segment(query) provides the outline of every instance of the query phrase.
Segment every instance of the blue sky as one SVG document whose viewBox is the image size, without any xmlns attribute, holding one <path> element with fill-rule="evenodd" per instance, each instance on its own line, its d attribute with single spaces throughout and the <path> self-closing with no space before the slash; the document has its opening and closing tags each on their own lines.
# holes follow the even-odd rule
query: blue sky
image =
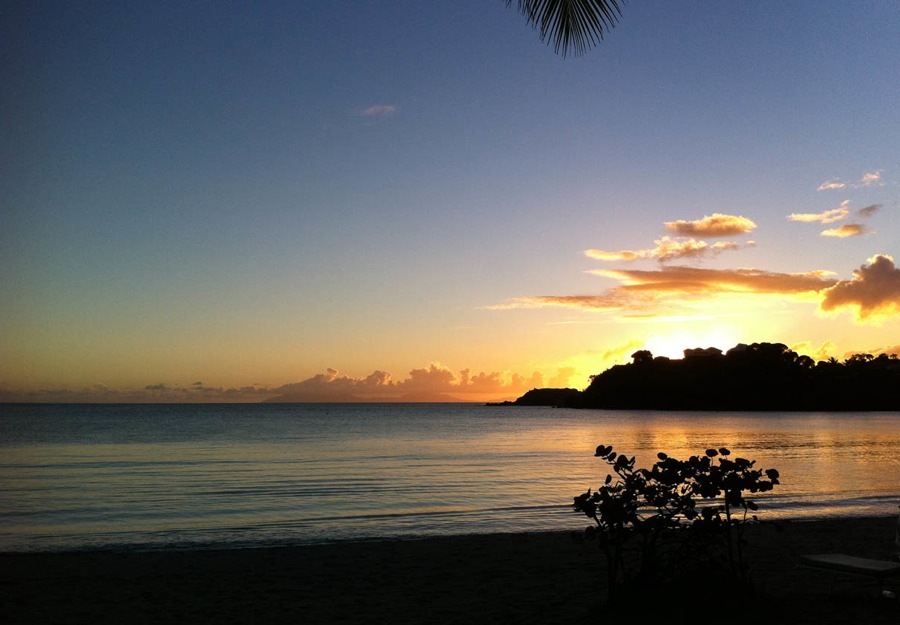
<svg viewBox="0 0 900 625">
<path fill-rule="evenodd" d="M 676 2 L 631 2 L 602 44 L 581 58 L 559 58 L 504 1 L 206 3 L 10 2 L 2 10 L 2 188 L 0 192 L 0 336 L 0 390 L 50 397 L 45 391 L 137 397 L 148 388 L 191 390 L 269 389 L 310 379 L 351 383 L 383 370 L 399 383 L 413 370 L 450 371 L 457 386 L 461 371 L 496 373 L 497 391 L 515 395 L 510 375 L 551 377 L 570 369 L 573 387 L 641 345 L 665 346 L 681 341 L 781 341 L 824 356 L 900 346 L 892 266 L 879 284 L 879 313 L 860 323 L 852 303 L 824 314 L 816 292 L 718 305 L 701 321 L 694 305 L 645 311 L 652 325 L 606 310 L 534 305 L 534 296 L 599 295 L 617 287 L 617 280 L 592 270 L 660 267 L 653 259 L 614 264 L 586 257 L 585 250 L 645 250 L 673 232 L 663 224 L 719 214 L 749 218 L 756 226 L 725 252 L 675 262 L 678 266 L 790 273 L 829 271 L 844 282 L 876 255 L 900 255 L 897 184 L 900 171 L 900 5 L 894 2 Z M 787 220 L 789 214 L 820 214 L 843 206 L 848 215 L 834 223 L 865 226 L 858 236 L 821 237 L 825 224 Z M 864 219 L 855 210 L 877 205 Z"/>
</svg>

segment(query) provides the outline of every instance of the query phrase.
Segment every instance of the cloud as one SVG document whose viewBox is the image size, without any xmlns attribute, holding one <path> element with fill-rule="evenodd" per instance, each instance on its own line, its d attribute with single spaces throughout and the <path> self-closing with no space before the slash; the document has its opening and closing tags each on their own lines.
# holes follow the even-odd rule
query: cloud
<svg viewBox="0 0 900 625">
<path fill-rule="evenodd" d="M 496 309 L 560 307 L 599 311 L 650 309 L 658 308 L 667 297 L 695 298 L 729 294 L 791 295 L 806 296 L 818 293 L 834 285 L 837 281 L 829 277 L 832 273 L 825 271 L 815 271 L 803 273 L 785 273 L 771 272 L 755 269 L 706 269 L 683 266 L 668 266 L 657 270 L 595 270 L 590 273 L 615 279 L 622 284 L 595 295 L 547 295 L 516 298 L 510 302 L 491 307 Z"/>
<path fill-rule="evenodd" d="M 876 255 L 854 272 L 854 277 L 849 280 L 839 281 L 825 291 L 820 307 L 824 311 L 829 312 L 844 309 L 855 309 L 858 321 L 876 320 L 881 318 L 900 314 L 900 271 L 895 267 L 893 258 L 886 255 Z"/>
<path fill-rule="evenodd" d="M 437 393 L 446 391 L 455 382 L 455 376 L 450 370 L 438 364 L 433 363 L 427 368 L 414 369 L 409 372 L 409 378 L 398 383 L 398 387 L 402 387 L 406 390 L 417 392 L 430 392 Z"/>
<path fill-rule="evenodd" d="M 805 354 L 809 356 L 816 362 L 828 360 L 829 357 L 833 356 L 836 345 L 834 343 L 826 340 L 822 345 L 816 348 L 808 341 L 799 342 L 790 346 L 790 349 L 800 354 Z"/>
<path fill-rule="evenodd" d="M 385 105 L 379 104 L 370 106 L 363 110 L 358 114 L 363 117 L 390 117 L 398 111 L 398 107 L 394 105 Z"/>
<path fill-rule="evenodd" d="M 478 401 L 517 397 L 526 391 L 542 385 L 543 377 L 537 371 L 528 377 L 513 373 L 497 372 L 481 372 L 473 375 L 469 369 L 460 370 L 458 377 L 447 367 L 438 363 L 433 363 L 426 367 L 412 369 L 405 379 L 395 381 L 388 372 L 376 371 L 363 379 L 343 375 L 333 368 L 304 380 L 274 389 L 276 396 L 273 401 L 303 402 L 372 401 Z"/>
<path fill-rule="evenodd" d="M 846 219 L 850 214 L 850 200 L 844 200 L 838 208 L 825 211 L 821 213 L 794 213 L 788 216 L 789 220 L 797 222 L 829 224 Z M 821 236 L 840 238 L 844 238 L 863 235 L 872 231 L 860 223 L 848 223 L 836 228 L 827 229 L 821 232 Z M 862 208 L 857 211 L 858 216 L 863 219 L 867 219 L 877 213 L 882 206 L 879 204 L 873 204 Z"/>
<path fill-rule="evenodd" d="M 223 402 L 236 403 L 270 401 L 283 402 L 430 401 L 494 401 L 517 398 L 529 389 L 543 387 L 543 376 L 537 371 L 528 376 L 505 372 L 483 372 L 472 374 L 465 368 L 457 376 L 448 368 L 438 363 L 433 363 L 427 367 L 412 369 L 406 378 L 397 381 L 387 371 L 377 370 L 364 377 L 347 376 L 332 368 L 297 382 L 275 387 L 248 386 L 239 388 L 207 387 L 201 382 L 194 382 L 186 386 L 162 383 L 147 385 L 139 389 L 115 389 L 100 384 L 80 389 L 57 388 L 22 391 L 0 387 L 0 401 L 28 402 L 157 403 L 206 403 Z M 564 367 L 557 374 L 557 378 L 567 374 Z"/>
<path fill-rule="evenodd" d="M 882 205 L 880 204 L 873 204 L 868 206 L 858 209 L 857 214 L 860 218 L 866 219 L 874 215 L 881 209 Z"/>
<path fill-rule="evenodd" d="M 794 213 L 789 215 L 788 218 L 791 221 L 809 223 L 822 223 L 824 224 L 831 223 L 845 219 L 849 214 L 849 201 L 845 200 L 841 204 L 839 208 L 825 211 L 821 213 Z"/>
<path fill-rule="evenodd" d="M 95 403 L 168 403 L 227 402 L 231 403 L 258 402 L 272 396 L 273 392 L 267 388 L 258 386 L 232 387 L 205 387 L 196 381 L 187 387 L 162 383 L 147 385 L 141 388 L 118 388 L 97 384 L 81 388 L 49 388 L 29 390 L 7 391 L 8 398 L 4 401 L 57 403 L 61 402 L 78 403 L 86 402 Z"/>
<path fill-rule="evenodd" d="M 876 170 L 878 171 L 871 172 L 864 174 L 864 175 L 859 183 L 859 186 L 864 186 L 882 185 L 881 180 L 881 176 L 884 170 Z"/>
<path fill-rule="evenodd" d="M 302 381 L 281 386 L 273 390 L 276 395 L 284 397 L 286 401 L 339 401 L 356 396 L 362 396 L 394 387 L 390 375 L 386 372 L 377 370 L 365 378 L 356 378 L 340 374 L 336 369 L 328 368 L 325 373 L 320 373 Z"/>
<path fill-rule="evenodd" d="M 614 288 L 603 294 L 597 295 L 570 295 L 556 296 L 552 295 L 536 296 L 527 296 L 514 299 L 504 304 L 489 306 L 489 310 L 502 310 L 524 308 L 560 307 L 599 310 L 616 310 L 633 304 L 634 298 L 617 293 Z"/>
<path fill-rule="evenodd" d="M 771 272 L 755 269 L 708 269 L 680 266 L 670 266 L 656 271 L 634 270 L 595 270 L 594 273 L 619 280 L 624 284 L 614 289 L 620 292 L 642 292 L 669 293 L 674 292 L 700 294 L 747 292 L 769 294 L 785 294 L 817 292 L 832 285 L 834 281 L 826 277 L 831 272 L 815 271 L 804 273 L 787 273 Z"/>
<path fill-rule="evenodd" d="M 692 221 L 679 220 L 672 222 L 665 222 L 665 226 L 671 231 L 680 236 L 688 236 L 705 238 L 734 236 L 748 233 L 758 227 L 753 221 L 742 216 L 737 216 L 715 213 L 713 215 L 705 216 L 701 219 Z"/>
<path fill-rule="evenodd" d="M 585 255 L 596 260 L 612 262 L 621 261 L 631 261 L 654 257 L 654 250 L 644 250 L 632 251 L 626 250 L 615 252 L 611 252 L 594 249 L 589 249 L 584 251 Z"/>
<path fill-rule="evenodd" d="M 507 303 L 491 307 L 496 309 L 560 307 L 601 312 L 621 311 L 627 317 L 636 312 L 646 317 L 657 317 L 668 309 L 691 306 L 691 302 L 710 302 L 713 297 L 734 295 L 771 296 L 787 297 L 801 301 L 817 301 L 822 312 L 839 312 L 845 309 L 855 310 L 858 321 L 879 321 L 887 317 L 900 315 L 900 269 L 896 268 L 892 256 L 876 255 L 855 271 L 852 280 L 835 279 L 832 272 L 821 270 L 799 273 L 784 273 L 752 269 L 708 269 L 684 266 L 666 266 L 656 270 L 598 269 L 589 273 L 617 280 L 619 284 L 599 294 L 530 296 L 517 298 Z M 817 355 L 834 346 L 824 344 Z"/>
<path fill-rule="evenodd" d="M 642 259 L 655 259 L 662 262 L 686 258 L 699 258 L 711 255 L 717 255 L 725 251 L 741 249 L 741 244 L 734 242 L 717 242 L 711 245 L 705 241 L 699 241 L 695 239 L 676 239 L 666 236 L 655 241 L 656 247 L 652 249 L 632 251 L 628 250 L 613 252 L 591 249 L 584 251 L 585 255 L 596 260 L 607 261 L 632 261 Z M 753 242 L 749 242 L 744 246 L 752 246 Z"/>
<path fill-rule="evenodd" d="M 846 187 L 847 183 L 836 180 L 830 180 L 822 183 L 817 188 L 818 191 L 842 189 Z"/>
<path fill-rule="evenodd" d="M 852 183 L 845 182 L 838 179 L 827 180 L 819 185 L 817 191 L 836 190 L 847 188 L 853 189 L 858 188 L 874 186 L 882 186 L 885 184 L 881 181 L 883 170 L 879 169 L 874 171 L 865 173 L 859 181 Z"/>
<path fill-rule="evenodd" d="M 548 385 L 552 388 L 565 388 L 569 386 L 570 380 L 576 373 L 576 369 L 573 367 L 564 367 L 557 370 L 557 375 L 550 379 Z"/>
<path fill-rule="evenodd" d="M 861 224 L 853 223 L 844 224 L 837 228 L 825 230 L 820 233 L 821 236 L 843 238 L 858 236 L 870 233 L 870 230 Z"/>
<path fill-rule="evenodd" d="M 463 390 L 468 393 L 481 394 L 490 394 L 508 392 L 513 389 L 527 390 L 533 388 L 543 387 L 543 376 L 535 371 L 530 377 L 526 378 L 517 374 L 512 374 L 508 382 L 505 382 L 501 373 L 497 372 L 486 373 L 482 372 L 472 377 L 468 368 L 460 372 L 460 376 L 456 385 L 457 389 L 451 389 L 451 391 Z"/>
</svg>

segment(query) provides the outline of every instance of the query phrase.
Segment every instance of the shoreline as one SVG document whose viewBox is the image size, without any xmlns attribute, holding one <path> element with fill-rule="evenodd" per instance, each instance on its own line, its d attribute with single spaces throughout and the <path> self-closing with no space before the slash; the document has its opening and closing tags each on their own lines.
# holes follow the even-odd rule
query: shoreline
<svg viewBox="0 0 900 625">
<path fill-rule="evenodd" d="M 214 552 L 281 550 L 290 550 L 347 545 L 366 545 L 376 543 L 401 543 L 427 541 L 478 539 L 488 539 L 493 537 L 516 536 L 569 535 L 581 532 L 577 527 L 565 529 L 548 529 L 544 528 L 501 531 L 486 531 L 466 533 L 434 534 L 404 534 L 381 536 L 376 535 L 327 539 L 308 542 L 294 541 L 263 543 L 180 543 L 162 547 L 155 543 L 111 544 L 98 547 L 70 547 L 44 549 L 0 550 L 0 558 L 21 556 L 107 554 L 195 553 Z M 765 511 L 758 525 L 763 526 L 844 523 L 877 521 L 887 519 L 897 520 L 897 514 L 889 511 L 882 514 L 841 515 L 822 517 L 818 516 L 776 517 L 772 518 L 771 511 Z M 591 523 L 583 516 L 575 513 L 586 528 Z"/>
<path fill-rule="evenodd" d="M 298 546 L 197 550 L 103 551 L 0 553 L 0 612 L 7 623 L 214 623 L 231 622 L 298 623 L 449 623 L 472 622 L 565 623 L 595 617 L 602 590 L 603 565 L 595 543 L 585 541 L 580 531 L 554 531 L 343 542 Z M 895 550 L 896 516 L 771 521 L 747 528 L 748 552 L 756 594 L 752 609 L 740 607 L 733 616 L 753 613 L 755 622 L 828 623 L 897 623 L 899 607 L 879 595 L 886 582 L 873 583 L 797 568 L 799 555 L 815 553 L 843 553 L 886 560 Z M 682 608 L 702 612 L 702 602 Z"/>
</svg>

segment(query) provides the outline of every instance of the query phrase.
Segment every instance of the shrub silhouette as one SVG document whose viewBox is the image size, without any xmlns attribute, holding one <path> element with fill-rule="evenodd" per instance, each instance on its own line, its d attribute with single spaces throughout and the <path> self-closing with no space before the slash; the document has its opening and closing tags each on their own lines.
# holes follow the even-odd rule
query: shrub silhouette
<svg viewBox="0 0 900 625">
<path fill-rule="evenodd" d="M 744 554 L 746 524 L 757 521 L 757 504 L 744 495 L 771 491 L 779 482 L 779 472 L 774 469 L 755 469 L 755 461 L 731 457 L 728 448 L 711 449 L 682 461 L 659 452 L 657 461 L 649 469 L 635 468 L 635 458 L 616 453 L 611 446 L 599 445 L 595 454 L 611 468 L 602 487 L 574 497 L 574 508 L 595 522 L 588 532 L 597 538 L 607 565 L 607 602 L 613 604 L 700 574 L 706 577 L 713 573 L 739 594 L 750 591 L 749 567 Z"/>
</svg>

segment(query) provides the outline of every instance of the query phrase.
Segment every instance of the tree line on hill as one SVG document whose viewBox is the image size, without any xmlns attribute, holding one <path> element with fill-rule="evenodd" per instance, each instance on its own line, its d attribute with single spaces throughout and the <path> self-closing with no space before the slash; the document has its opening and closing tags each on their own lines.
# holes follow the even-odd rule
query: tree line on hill
<svg viewBox="0 0 900 625">
<path fill-rule="evenodd" d="M 900 358 L 895 354 L 856 354 L 841 362 L 834 358 L 818 362 L 805 355 L 800 355 L 780 343 L 754 343 L 750 345 L 739 344 L 724 353 L 716 348 L 686 349 L 683 359 L 655 358 L 649 350 L 640 350 L 632 354 L 632 363 L 615 366 L 592 377 L 587 389 L 533 389 L 515 401 L 502 405 L 535 405 L 580 408 L 781 411 L 900 411 Z"/>
</svg>

